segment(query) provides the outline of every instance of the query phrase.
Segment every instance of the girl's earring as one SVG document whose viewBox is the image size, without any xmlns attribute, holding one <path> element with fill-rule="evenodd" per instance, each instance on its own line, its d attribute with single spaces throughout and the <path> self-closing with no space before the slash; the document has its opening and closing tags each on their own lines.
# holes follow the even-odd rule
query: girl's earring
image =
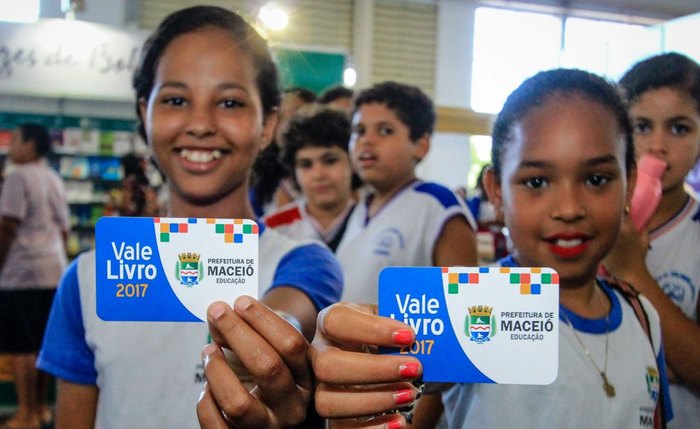
<svg viewBox="0 0 700 429">
<path fill-rule="evenodd" d="M 624 212 L 625 214 L 629 214 L 630 213 L 630 209 L 629 205 L 625 205 Z"/>
<path fill-rule="evenodd" d="M 497 205 L 499 206 L 495 207 L 496 213 L 496 221 L 499 223 L 503 223 L 504 219 L 503 208 L 501 205 Z"/>
</svg>

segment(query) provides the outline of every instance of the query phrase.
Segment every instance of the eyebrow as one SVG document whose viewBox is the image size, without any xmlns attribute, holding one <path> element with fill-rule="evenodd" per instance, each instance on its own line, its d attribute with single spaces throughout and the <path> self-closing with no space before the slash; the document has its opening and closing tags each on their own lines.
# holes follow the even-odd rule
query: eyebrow
<svg viewBox="0 0 700 429">
<path fill-rule="evenodd" d="M 601 165 L 606 164 L 612 164 L 617 163 L 617 159 L 614 155 L 610 154 L 585 160 L 585 165 L 592 167 Z M 531 160 L 524 160 L 519 163 L 519 168 L 540 168 L 544 169 L 548 168 L 552 168 L 553 164 L 547 161 Z"/>
<path fill-rule="evenodd" d="M 616 164 L 618 160 L 614 155 L 610 154 L 611 155 L 607 155 L 590 159 L 586 161 L 586 164 L 590 166 L 595 166 L 605 164 Z"/>
<path fill-rule="evenodd" d="M 248 89 L 244 86 L 240 84 L 229 82 L 223 82 L 215 86 L 220 90 L 237 89 L 241 90 L 247 93 Z M 164 81 L 158 88 L 170 88 L 185 89 L 189 86 L 183 82 L 177 81 Z"/>
<path fill-rule="evenodd" d="M 668 119 L 666 122 L 686 121 L 693 122 L 692 118 L 689 117 L 685 115 L 678 115 Z"/>
<path fill-rule="evenodd" d="M 684 115 L 679 115 L 669 118 L 665 119 L 664 121 L 665 123 L 679 121 L 689 121 L 693 122 L 693 119 L 691 117 Z M 642 121 L 652 122 L 652 119 L 646 116 L 642 115 L 637 115 L 632 118 L 633 120 L 637 121 L 644 120 Z"/>
</svg>

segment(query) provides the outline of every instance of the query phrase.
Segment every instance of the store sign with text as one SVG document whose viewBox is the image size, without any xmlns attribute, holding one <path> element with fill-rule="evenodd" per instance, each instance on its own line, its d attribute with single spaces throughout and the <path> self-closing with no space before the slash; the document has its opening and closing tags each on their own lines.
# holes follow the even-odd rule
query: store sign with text
<svg viewBox="0 0 700 429">
<path fill-rule="evenodd" d="M 80 21 L 69 21 L 58 19 L 50 19 L 31 24 L 0 23 L 0 94 L 78 98 L 129 100 L 133 98 L 131 83 L 132 74 L 138 63 L 141 47 L 148 34 L 140 31 L 127 32 L 107 26 Z"/>
</svg>

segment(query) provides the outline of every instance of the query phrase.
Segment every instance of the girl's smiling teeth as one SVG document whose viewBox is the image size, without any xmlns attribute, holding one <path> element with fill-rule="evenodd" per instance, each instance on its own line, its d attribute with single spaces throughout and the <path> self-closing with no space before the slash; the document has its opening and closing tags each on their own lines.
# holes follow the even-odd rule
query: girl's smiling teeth
<svg viewBox="0 0 700 429">
<path fill-rule="evenodd" d="M 559 247 L 568 248 L 578 246 L 582 244 L 583 243 L 583 239 L 579 238 L 574 238 L 572 239 L 558 239 L 554 240 L 554 244 Z"/>
<path fill-rule="evenodd" d="M 188 161 L 198 163 L 206 163 L 221 158 L 222 154 L 222 151 L 218 149 L 211 150 L 207 149 L 179 149 L 179 155 Z"/>
<path fill-rule="evenodd" d="M 575 258 L 581 255 L 588 247 L 590 238 L 584 235 L 575 234 L 571 235 L 566 234 L 564 235 L 558 235 L 550 237 L 545 240 L 553 253 L 559 257 L 566 258 Z"/>
</svg>

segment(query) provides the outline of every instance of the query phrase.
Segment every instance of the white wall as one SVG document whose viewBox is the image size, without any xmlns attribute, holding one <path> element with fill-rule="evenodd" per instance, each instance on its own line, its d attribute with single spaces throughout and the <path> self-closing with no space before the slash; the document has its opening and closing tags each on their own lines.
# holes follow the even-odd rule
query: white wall
<svg viewBox="0 0 700 429">
<path fill-rule="evenodd" d="M 436 72 L 435 93 L 435 105 L 464 108 L 468 108 L 470 99 L 471 66 L 473 49 L 472 38 L 474 23 L 474 12 L 476 8 L 474 3 L 461 0 L 442 0 L 438 5 Z M 433 138 L 430 152 L 417 169 L 418 175 L 424 179 L 441 183 L 453 189 L 460 186 L 466 186 L 468 173 L 471 161 L 470 156 L 469 136 L 464 134 L 446 133 L 436 133 Z"/>
<path fill-rule="evenodd" d="M 700 13 L 666 22 L 663 26 L 664 32 L 664 46 L 665 50 L 669 51 L 673 50 L 686 55 L 700 62 Z"/>
</svg>

